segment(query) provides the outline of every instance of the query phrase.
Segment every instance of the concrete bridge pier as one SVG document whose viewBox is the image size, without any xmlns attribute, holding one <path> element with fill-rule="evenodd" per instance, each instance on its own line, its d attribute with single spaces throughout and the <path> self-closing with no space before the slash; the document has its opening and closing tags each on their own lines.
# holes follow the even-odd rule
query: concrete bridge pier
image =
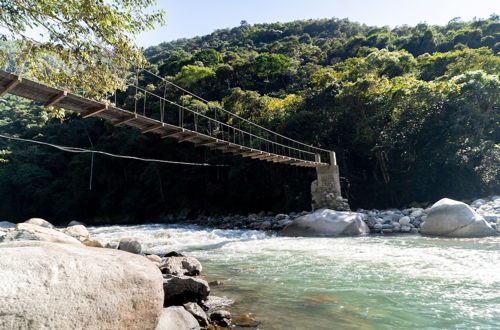
<svg viewBox="0 0 500 330">
<path fill-rule="evenodd" d="M 350 210 L 350 209 L 347 199 L 344 199 L 341 195 L 339 168 L 337 167 L 335 152 L 330 151 L 329 156 L 331 165 L 316 167 L 317 179 L 311 183 L 312 207 L 313 210 L 323 208 L 327 208 L 335 210 L 346 211 Z M 321 163 L 321 155 L 316 154 L 316 161 Z"/>
</svg>

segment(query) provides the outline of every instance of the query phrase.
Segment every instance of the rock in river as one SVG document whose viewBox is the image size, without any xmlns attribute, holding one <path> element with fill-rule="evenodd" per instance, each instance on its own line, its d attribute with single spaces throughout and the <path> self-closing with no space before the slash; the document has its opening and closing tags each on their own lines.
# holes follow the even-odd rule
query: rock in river
<svg viewBox="0 0 500 330">
<path fill-rule="evenodd" d="M 193 330 L 200 329 L 199 325 L 196 319 L 187 311 L 183 307 L 179 306 L 172 306 L 167 308 L 163 309 L 160 320 L 155 330 Z"/>
<path fill-rule="evenodd" d="M 162 273 L 180 276 L 184 275 L 195 276 L 199 275 L 202 270 L 202 266 L 200 262 L 196 259 L 192 257 L 184 256 L 172 256 L 163 260 L 159 267 Z"/>
<path fill-rule="evenodd" d="M 35 241 L 0 243 L 0 329 L 84 329 L 88 330 L 107 329 L 155 329 L 162 312 L 163 302 L 162 275 L 156 266 L 143 257 L 116 250 L 91 248 L 83 245 L 74 245 Z"/>
<path fill-rule="evenodd" d="M 76 239 L 57 230 L 28 223 L 20 223 L 16 225 L 15 230 L 9 231 L 7 234 L 0 238 L 0 242 L 23 241 L 29 240 L 40 241 L 44 241 L 58 243 L 73 244 L 80 245 L 81 243 Z"/>
<path fill-rule="evenodd" d="M 121 250 L 129 252 L 135 254 L 140 254 L 142 249 L 140 242 L 135 239 L 131 238 L 122 238 L 119 243 L 118 245 L 118 249 Z"/>
<path fill-rule="evenodd" d="M 8 229 L 15 228 L 16 224 L 12 223 L 13 222 L 4 221 L 0 221 L 0 229 Z"/>
<path fill-rule="evenodd" d="M 34 225 L 36 225 L 48 228 L 54 228 L 54 226 L 49 222 L 43 219 L 39 218 L 32 218 L 24 222 L 26 223 Z"/>
<path fill-rule="evenodd" d="M 365 235 L 369 233 L 369 229 L 363 220 L 364 215 L 360 213 L 339 211 L 335 211 L 330 209 L 321 209 L 300 217 L 296 219 L 284 228 L 281 233 L 285 236 L 344 236 Z"/>
<path fill-rule="evenodd" d="M 210 292 L 209 284 L 203 280 L 186 276 L 165 275 L 163 285 L 165 296 L 164 306 L 179 305 L 190 302 L 199 302 L 206 299 Z"/>
<path fill-rule="evenodd" d="M 428 216 L 425 221 L 421 226 L 421 233 L 427 235 L 453 237 L 477 237 L 496 236 L 497 234 L 495 230 L 483 217 L 478 214 L 470 207 L 464 203 L 450 199 L 444 198 L 434 204 L 430 210 Z"/>
</svg>

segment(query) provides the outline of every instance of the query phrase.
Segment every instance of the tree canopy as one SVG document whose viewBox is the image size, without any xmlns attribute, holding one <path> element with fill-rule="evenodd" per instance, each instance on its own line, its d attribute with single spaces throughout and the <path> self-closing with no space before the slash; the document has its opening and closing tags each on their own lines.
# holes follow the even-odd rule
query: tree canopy
<svg viewBox="0 0 500 330">
<path fill-rule="evenodd" d="M 127 69 L 134 65 L 142 64 L 145 60 L 141 50 L 133 43 L 139 33 L 151 29 L 164 22 L 164 12 L 149 10 L 157 2 L 153 0 L 130 1 L 126 0 L 94 1 L 89 0 L 0 0 L 0 39 L 10 42 L 7 47 L 0 47 L 0 65 L 10 65 L 12 69 L 19 70 L 26 75 L 35 77 L 39 81 L 80 90 L 98 96 L 122 87 Z"/>
</svg>

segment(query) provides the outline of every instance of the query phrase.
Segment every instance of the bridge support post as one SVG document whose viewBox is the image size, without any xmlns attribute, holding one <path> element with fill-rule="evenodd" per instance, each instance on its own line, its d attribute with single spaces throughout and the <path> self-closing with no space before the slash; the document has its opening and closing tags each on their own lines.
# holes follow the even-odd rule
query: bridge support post
<svg viewBox="0 0 500 330">
<path fill-rule="evenodd" d="M 337 210 L 346 211 L 350 210 L 347 199 L 342 198 L 341 193 L 339 169 L 337 165 L 335 153 L 332 150 L 329 154 L 330 161 L 330 165 L 326 166 L 316 167 L 317 179 L 311 183 L 312 207 L 313 210 L 323 208 L 327 208 Z M 321 155 L 316 154 L 316 161 L 321 162 Z"/>
</svg>

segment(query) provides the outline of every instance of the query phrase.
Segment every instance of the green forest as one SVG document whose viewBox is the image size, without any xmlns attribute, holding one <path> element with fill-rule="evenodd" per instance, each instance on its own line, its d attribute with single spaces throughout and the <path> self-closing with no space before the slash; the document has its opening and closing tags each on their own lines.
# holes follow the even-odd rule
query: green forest
<svg viewBox="0 0 500 330">
<path fill-rule="evenodd" d="M 336 152 L 342 178 L 343 195 L 348 198 L 352 208 L 391 208 L 436 201 L 442 197 L 470 199 L 500 192 L 500 131 L 499 127 L 500 71 L 500 16 L 466 22 L 454 18 L 445 27 L 423 24 L 393 28 L 367 26 L 344 19 L 327 19 L 251 25 L 244 21 L 238 27 L 216 31 L 209 35 L 164 43 L 144 50 L 148 62 L 148 69 L 240 116 L 294 139 Z M 20 221 L 37 216 L 61 223 L 81 219 L 87 223 L 129 223 L 167 221 L 170 214 L 193 217 L 202 214 L 242 214 L 261 211 L 282 212 L 310 210 L 310 184 L 315 178 L 315 170 L 245 159 L 147 134 L 128 128 L 115 127 L 100 119 L 84 119 L 70 112 L 48 110 L 36 104 L 11 96 L 0 98 L 0 125 L 2 133 L 68 146 L 79 147 L 141 157 L 229 165 L 225 167 L 199 167 L 140 162 L 87 154 L 70 154 L 43 146 L 0 140 L 0 213 L 4 220 Z M 206 105 L 189 96 L 181 96 L 186 107 L 203 109 Z"/>
</svg>

